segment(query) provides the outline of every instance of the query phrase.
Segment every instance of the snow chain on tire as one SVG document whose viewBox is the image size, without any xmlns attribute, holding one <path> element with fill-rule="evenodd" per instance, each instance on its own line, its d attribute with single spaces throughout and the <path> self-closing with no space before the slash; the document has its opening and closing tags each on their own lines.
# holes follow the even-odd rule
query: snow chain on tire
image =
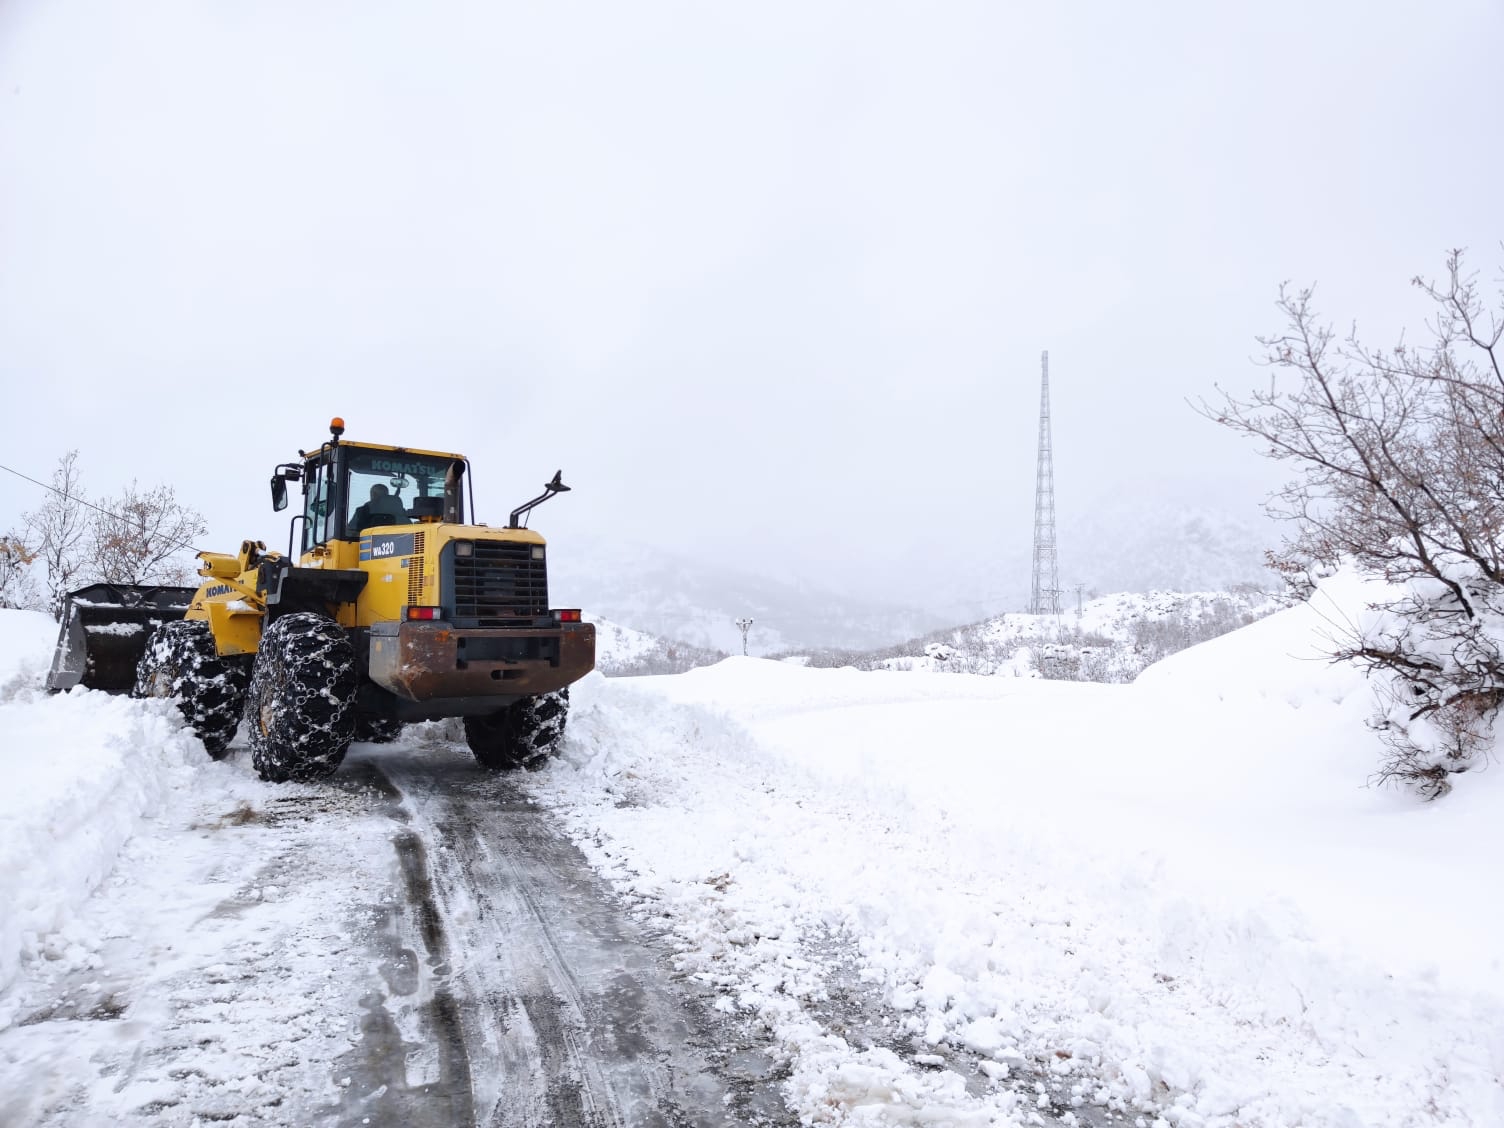
<svg viewBox="0 0 1504 1128">
<path fill-rule="evenodd" d="M 201 620 L 176 620 L 160 624 L 153 632 L 137 665 L 133 696 L 175 699 L 183 716 L 213 759 L 223 758 L 240 722 L 250 671 L 249 658 L 219 657 L 208 622 Z"/>
<path fill-rule="evenodd" d="M 489 770 L 536 769 L 557 752 L 562 742 L 568 713 L 569 691 L 566 687 L 557 691 L 523 699 L 495 715 L 465 717 L 464 725 L 467 742 L 479 763 Z"/>
<path fill-rule="evenodd" d="M 384 744 L 394 742 L 399 738 L 404 727 L 404 721 L 382 717 L 363 716 L 356 719 L 353 739 L 358 742 Z"/>
<path fill-rule="evenodd" d="M 255 661 L 246 703 L 245 718 L 255 768 L 263 779 L 273 782 L 317 780 L 331 775 L 341 762 L 354 734 L 355 717 L 352 709 L 359 681 L 354 649 L 343 629 L 325 615 L 302 612 L 283 615 L 266 626 Z"/>
</svg>

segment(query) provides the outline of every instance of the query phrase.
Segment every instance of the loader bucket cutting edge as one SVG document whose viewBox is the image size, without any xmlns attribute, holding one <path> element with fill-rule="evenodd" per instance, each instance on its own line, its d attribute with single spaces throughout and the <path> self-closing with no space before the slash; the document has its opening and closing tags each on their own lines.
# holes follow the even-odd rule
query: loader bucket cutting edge
<svg viewBox="0 0 1504 1128">
<path fill-rule="evenodd" d="M 153 630 L 161 623 L 183 618 L 197 589 L 186 587 L 100 583 L 70 593 L 65 606 L 57 647 L 46 683 L 48 690 L 63 691 L 79 685 L 112 693 L 129 693 L 134 686 L 137 666 Z"/>
</svg>

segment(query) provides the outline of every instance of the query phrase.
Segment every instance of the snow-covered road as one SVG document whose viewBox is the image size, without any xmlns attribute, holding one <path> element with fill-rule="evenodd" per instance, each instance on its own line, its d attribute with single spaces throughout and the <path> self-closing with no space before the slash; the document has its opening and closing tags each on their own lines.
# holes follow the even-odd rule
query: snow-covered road
<svg viewBox="0 0 1504 1128">
<path fill-rule="evenodd" d="M 775 1065 L 729 1019 L 709 1007 L 705 991 L 684 988 L 670 967 L 669 948 L 657 935 L 621 912 L 616 897 L 536 805 L 526 800 L 515 780 L 481 773 L 463 746 L 436 744 L 425 749 L 408 741 L 365 762 L 390 782 L 401 802 L 390 811 L 403 826 L 394 838 L 406 893 L 405 907 L 416 923 L 427 972 L 420 974 L 415 993 L 424 996 L 424 979 L 433 978 L 434 1007 L 459 1016 L 458 1033 L 470 1065 L 467 1081 L 471 1106 L 464 1115 L 432 1120 L 435 1124 L 691 1125 L 781 1123 L 788 1119 L 769 1079 Z M 394 1115 L 391 1123 L 416 1122 Z"/>
<path fill-rule="evenodd" d="M 31 1125 L 455 1125 L 698 1125 L 787 1123 L 768 1057 L 737 1034 L 735 1022 L 705 1005 L 704 992 L 674 984 L 663 945 L 618 910 L 608 889 L 511 781 L 481 772 L 464 747 L 415 736 L 391 747 L 358 746 L 334 781 L 314 787 L 270 787 L 232 760 L 219 787 L 183 797 L 131 840 L 110 879 L 70 922 L 73 953 L 44 951 L 5 998 L 12 1022 L 0 1035 L 0 1125 Z"/>
</svg>

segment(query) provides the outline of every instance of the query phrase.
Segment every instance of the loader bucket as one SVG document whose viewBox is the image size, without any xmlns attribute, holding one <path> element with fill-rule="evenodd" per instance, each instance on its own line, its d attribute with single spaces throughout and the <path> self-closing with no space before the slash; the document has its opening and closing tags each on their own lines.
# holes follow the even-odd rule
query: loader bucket
<svg viewBox="0 0 1504 1128">
<path fill-rule="evenodd" d="M 59 638 L 46 684 L 49 690 L 62 691 L 79 685 L 112 693 L 129 693 L 134 686 L 137 665 L 153 630 L 160 623 L 183 618 L 197 588 L 98 583 L 70 593 L 65 606 Z"/>
</svg>

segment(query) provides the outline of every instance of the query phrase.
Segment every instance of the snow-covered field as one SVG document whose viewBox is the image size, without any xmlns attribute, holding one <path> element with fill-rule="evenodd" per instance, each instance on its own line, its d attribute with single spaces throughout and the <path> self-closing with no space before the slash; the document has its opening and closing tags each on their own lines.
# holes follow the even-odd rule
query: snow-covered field
<svg viewBox="0 0 1504 1128">
<path fill-rule="evenodd" d="M 1313 601 L 1169 658 L 1129 685 L 806 668 L 745 658 L 662 679 L 589 679 L 578 687 L 565 756 L 529 784 L 633 908 L 671 929 L 681 969 L 718 991 L 722 1009 L 765 1025 L 787 1065 L 786 1098 L 806 1123 L 868 1125 L 1070 1123 L 1074 1100 L 1085 1123 L 1111 1109 L 1127 1124 L 1241 1128 L 1504 1124 L 1504 910 L 1493 893 L 1496 859 L 1504 850 L 1504 776 L 1487 770 L 1432 806 L 1364 784 L 1376 759 L 1363 680 L 1316 658 L 1323 634 L 1364 596 L 1350 580 L 1336 578 Z M 0 905 L 0 1030 L 17 1017 L 6 1003 L 41 963 L 88 966 L 92 938 L 76 926 L 125 840 L 173 834 L 161 812 L 198 795 L 261 786 L 238 763 L 210 764 L 162 706 L 85 693 L 47 699 L 33 688 L 53 638 L 46 619 L 0 612 Z M 832 1019 L 855 993 L 882 1004 L 867 1026 Z"/>
</svg>

